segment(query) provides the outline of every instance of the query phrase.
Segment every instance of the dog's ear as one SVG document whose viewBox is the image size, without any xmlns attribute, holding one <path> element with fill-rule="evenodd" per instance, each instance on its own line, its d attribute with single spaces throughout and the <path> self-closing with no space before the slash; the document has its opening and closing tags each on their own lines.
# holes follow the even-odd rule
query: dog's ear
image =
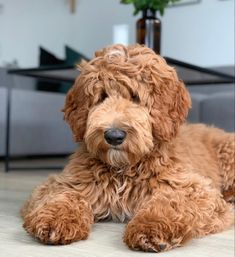
<svg viewBox="0 0 235 257">
<path fill-rule="evenodd" d="M 176 72 L 171 68 L 170 72 L 166 73 L 160 79 L 158 77 L 154 79 L 155 83 L 152 94 L 152 106 L 150 114 L 153 120 L 152 123 L 153 134 L 154 138 L 158 141 L 170 141 L 177 134 L 179 127 L 185 120 L 187 116 L 189 108 L 191 107 L 191 99 L 188 92 L 185 87 L 184 83 L 178 79 Z"/>
<path fill-rule="evenodd" d="M 85 134 L 87 118 L 88 114 L 89 104 L 89 100 L 84 91 L 83 86 L 81 82 L 79 76 L 71 89 L 69 91 L 66 96 L 65 105 L 62 111 L 64 112 L 64 119 L 67 121 L 71 128 L 73 132 L 74 138 L 76 142 L 83 141 L 84 134 Z"/>
</svg>

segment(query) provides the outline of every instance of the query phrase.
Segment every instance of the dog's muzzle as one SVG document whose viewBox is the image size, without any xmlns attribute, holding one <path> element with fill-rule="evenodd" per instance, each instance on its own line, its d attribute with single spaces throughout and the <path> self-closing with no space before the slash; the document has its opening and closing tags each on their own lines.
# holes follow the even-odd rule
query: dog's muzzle
<svg viewBox="0 0 235 257">
<path fill-rule="evenodd" d="M 104 132 L 104 137 L 107 143 L 114 146 L 122 144 L 125 139 L 126 135 L 126 132 L 122 130 L 114 128 L 113 129 L 109 129 Z"/>
</svg>

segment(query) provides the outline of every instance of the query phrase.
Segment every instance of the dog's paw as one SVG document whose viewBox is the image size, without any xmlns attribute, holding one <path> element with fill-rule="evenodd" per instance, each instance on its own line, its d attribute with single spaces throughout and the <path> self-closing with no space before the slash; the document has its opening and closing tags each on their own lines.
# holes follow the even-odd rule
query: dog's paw
<svg viewBox="0 0 235 257">
<path fill-rule="evenodd" d="M 23 226 L 29 234 L 36 238 L 40 241 L 47 244 L 68 244 L 72 242 L 86 239 L 88 237 L 91 225 L 93 221 L 93 217 L 91 213 L 84 202 L 80 202 L 73 206 L 72 207 L 70 203 L 62 201 L 54 201 L 56 202 L 46 203 L 41 207 L 31 211 L 24 218 L 24 222 Z"/>
<path fill-rule="evenodd" d="M 175 237 L 173 240 L 172 235 L 171 235 L 166 231 L 162 231 L 162 226 L 154 222 L 144 223 L 138 223 L 134 221 L 130 221 L 126 228 L 126 230 L 124 236 L 124 241 L 128 246 L 130 248 L 134 250 L 138 250 L 150 252 L 160 252 L 167 251 L 173 248 L 180 246 L 182 241 L 182 237 L 176 239 Z"/>
</svg>

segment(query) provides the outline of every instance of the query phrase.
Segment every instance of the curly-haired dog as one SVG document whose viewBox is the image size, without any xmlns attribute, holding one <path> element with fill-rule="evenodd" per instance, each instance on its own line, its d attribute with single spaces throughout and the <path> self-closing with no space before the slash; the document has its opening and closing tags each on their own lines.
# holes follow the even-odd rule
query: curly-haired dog
<svg viewBox="0 0 235 257">
<path fill-rule="evenodd" d="M 146 47 L 137 45 L 126 47 L 118 44 L 96 52 L 94 59 L 89 62 L 82 62 L 80 66 L 81 72 L 74 85 L 67 95 L 64 111 L 66 120 L 71 126 L 75 140 L 82 143 L 61 174 L 52 176 L 43 184 L 36 188 L 22 210 L 25 228 L 29 234 L 47 244 L 66 244 L 87 238 L 94 222 L 105 219 L 128 221 L 124 236 L 124 242 L 132 249 L 147 251 L 165 251 L 184 244 L 189 239 L 221 231 L 229 227 L 233 221 L 232 195 L 234 182 L 234 134 L 201 125 L 191 125 L 183 124 L 188 112 L 191 102 L 183 82 L 179 80 L 174 69 L 168 66 L 165 60 Z"/>
</svg>

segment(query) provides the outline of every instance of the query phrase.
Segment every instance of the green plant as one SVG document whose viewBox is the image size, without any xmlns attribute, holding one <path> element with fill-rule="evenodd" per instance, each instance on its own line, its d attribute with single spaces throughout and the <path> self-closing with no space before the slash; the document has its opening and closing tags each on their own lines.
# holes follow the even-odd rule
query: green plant
<svg viewBox="0 0 235 257">
<path fill-rule="evenodd" d="M 165 8 L 171 3 L 174 3 L 179 1 L 181 0 L 121 0 L 120 2 L 123 4 L 133 4 L 135 9 L 133 14 L 135 15 L 139 13 L 139 11 L 150 9 L 154 11 L 159 11 L 162 16 L 164 13 Z"/>
</svg>

